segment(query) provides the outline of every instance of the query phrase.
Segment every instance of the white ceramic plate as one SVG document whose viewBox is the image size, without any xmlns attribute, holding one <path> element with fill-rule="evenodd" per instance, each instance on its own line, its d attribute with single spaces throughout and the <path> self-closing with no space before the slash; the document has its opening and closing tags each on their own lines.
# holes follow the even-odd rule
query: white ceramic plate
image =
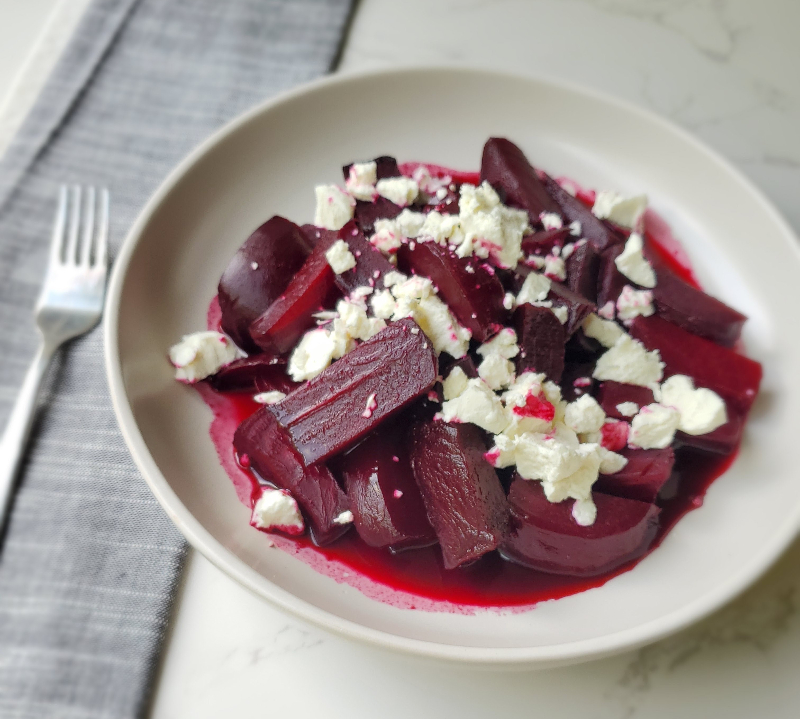
<svg viewBox="0 0 800 719">
<path fill-rule="evenodd" d="M 800 525 L 800 482 L 797 477 L 800 392 L 793 361 L 800 356 L 800 335 L 782 330 L 796 326 L 794 294 L 800 267 L 794 235 L 770 203 L 726 162 L 684 132 L 652 114 L 585 90 L 539 81 L 477 71 L 425 69 L 331 78 L 299 89 L 252 110 L 211 137 L 171 174 L 138 218 L 115 265 L 106 314 L 108 375 L 117 416 L 133 457 L 160 502 L 192 544 L 236 580 L 283 609 L 343 635 L 418 655 L 484 664 L 549 666 L 597 657 L 649 642 L 691 623 L 724 603 L 756 579 L 791 541 Z M 705 288 L 750 316 L 744 335 L 749 355 L 765 363 L 763 391 L 751 415 L 741 453 L 732 469 L 713 484 L 702 508 L 687 515 L 654 553 L 633 569 L 599 588 L 520 612 L 443 613 L 395 608 L 320 574 L 287 553 L 266 547 L 265 536 L 248 526 L 248 511 L 238 502 L 207 435 L 211 413 L 194 391 L 175 382 L 164 352 L 182 334 L 205 328 L 206 309 L 229 257 L 255 227 L 276 212 L 301 223 L 313 219 L 313 185 L 341 181 L 341 164 L 383 154 L 477 170 L 484 141 L 492 134 L 512 138 L 538 167 L 592 187 L 644 193 L 683 241 Z"/>
</svg>

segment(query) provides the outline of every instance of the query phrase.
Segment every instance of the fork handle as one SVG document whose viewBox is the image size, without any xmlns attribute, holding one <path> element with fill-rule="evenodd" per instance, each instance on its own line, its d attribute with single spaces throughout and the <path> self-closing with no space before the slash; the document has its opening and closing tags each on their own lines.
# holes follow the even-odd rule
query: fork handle
<svg viewBox="0 0 800 719">
<path fill-rule="evenodd" d="M 42 342 L 25 377 L 20 391 L 11 413 L 0 444 L 0 534 L 5 527 L 16 483 L 17 474 L 26 446 L 37 404 L 37 396 L 44 376 L 56 348 L 45 342 Z"/>
</svg>

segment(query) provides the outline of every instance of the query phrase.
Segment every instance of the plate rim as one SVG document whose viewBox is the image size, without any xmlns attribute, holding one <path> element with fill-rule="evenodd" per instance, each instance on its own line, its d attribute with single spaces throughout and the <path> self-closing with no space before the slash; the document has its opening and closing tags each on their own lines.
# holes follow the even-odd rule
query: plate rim
<svg viewBox="0 0 800 719">
<path fill-rule="evenodd" d="M 125 391 L 119 349 L 119 307 L 128 267 L 149 220 L 198 160 L 220 143 L 259 116 L 321 88 L 379 78 L 444 72 L 542 85 L 590 98 L 656 125 L 693 147 L 737 181 L 766 210 L 800 263 L 800 242 L 789 224 L 771 200 L 739 168 L 688 131 L 649 109 L 578 83 L 530 73 L 515 73 L 462 65 L 437 64 L 400 66 L 335 73 L 297 86 L 261 102 L 232 119 L 204 139 L 168 173 L 140 211 L 122 243 L 113 265 L 104 310 L 104 359 L 113 410 L 129 452 L 155 497 L 187 541 L 215 566 L 250 591 L 295 616 L 341 636 L 410 655 L 471 665 L 550 667 L 597 659 L 644 646 L 696 623 L 735 598 L 759 579 L 774 563 L 800 532 L 800 505 L 744 570 L 698 599 L 669 614 L 631 628 L 592 638 L 539 647 L 494 648 L 461 646 L 403 637 L 341 618 L 302 599 L 270 582 L 212 536 L 182 503 L 155 462 L 141 434 Z"/>
</svg>

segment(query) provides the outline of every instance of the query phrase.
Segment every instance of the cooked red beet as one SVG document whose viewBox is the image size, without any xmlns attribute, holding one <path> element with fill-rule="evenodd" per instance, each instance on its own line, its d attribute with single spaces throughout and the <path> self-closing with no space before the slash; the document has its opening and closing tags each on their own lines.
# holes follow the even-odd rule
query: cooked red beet
<svg viewBox="0 0 800 719">
<path fill-rule="evenodd" d="M 341 293 L 336 284 L 336 276 L 329 264 L 325 255 L 331 244 L 330 238 L 326 238 L 318 244 L 289 284 L 284 293 L 262 314 L 252 323 L 249 330 L 251 338 L 263 351 L 281 354 L 289 353 L 301 338 L 304 332 L 315 325 L 313 314 L 323 309 L 332 307 Z"/>
<path fill-rule="evenodd" d="M 363 541 L 370 546 L 398 549 L 426 546 L 436 541 L 436 536 L 428 520 L 420 493 L 412 473 L 410 463 L 400 429 L 394 425 L 382 428 L 339 459 L 338 468 L 344 480 L 356 530 Z"/>
<path fill-rule="evenodd" d="M 593 303 L 597 302 L 597 284 L 600 267 L 600 255 L 591 243 L 586 242 L 575 249 L 566 261 L 567 283 L 569 289 Z"/>
<path fill-rule="evenodd" d="M 600 260 L 597 284 L 597 308 L 602 308 L 609 302 L 615 304 L 624 286 L 631 283 L 617 268 L 615 262 L 616 258 L 624 251 L 624 247 L 617 245 L 603 252 Z"/>
<path fill-rule="evenodd" d="M 232 391 L 248 391 L 252 393 L 259 393 L 277 390 L 287 394 L 293 390 L 297 385 L 286 373 L 286 361 L 282 358 L 264 354 L 260 354 L 237 359 L 222 368 L 210 378 L 210 382 L 214 389 L 221 392 Z"/>
<path fill-rule="evenodd" d="M 278 298 L 310 253 L 312 248 L 298 226 L 283 217 L 274 216 L 251 234 L 230 261 L 220 280 L 218 291 L 222 328 L 239 347 L 250 353 L 257 350 L 248 333 L 249 325 Z"/>
<path fill-rule="evenodd" d="M 394 157 L 388 156 L 381 156 L 374 159 L 376 166 L 376 174 L 377 180 L 385 179 L 393 177 L 398 177 L 402 174 Z M 348 180 L 350 169 L 354 163 L 350 163 L 342 168 L 343 170 L 344 179 Z"/>
<path fill-rule="evenodd" d="M 658 526 L 659 508 L 653 504 L 594 492 L 593 498 L 597 508 L 597 519 L 593 525 L 584 527 L 577 524 L 571 514 L 573 502 L 550 503 L 546 498 L 539 482 L 516 478 L 512 483 L 508 498 L 511 509 L 510 532 L 500 551 L 506 558 L 537 570 L 549 573 L 579 576 L 592 576 L 608 572 L 643 554 L 654 539 Z"/>
<path fill-rule="evenodd" d="M 383 275 L 396 269 L 382 253 L 367 240 L 362 232 L 356 226 L 352 220 L 339 231 L 338 237 L 347 243 L 356 260 L 356 266 L 350 270 L 335 276 L 336 282 L 343 292 L 350 293 L 358 287 L 367 285 L 375 287 L 383 287 Z"/>
<path fill-rule="evenodd" d="M 563 306 L 567 308 L 568 314 L 568 318 L 565 327 L 567 337 L 571 337 L 581 326 L 587 316 L 596 310 L 596 305 L 589 300 L 573 291 L 564 285 L 557 282 L 553 282 L 549 293 L 547 299 L 552 302 L 554 306 Z"/>
<path fill-rule="evenodd" d="M 435 530 L 441 546 L 445 569 L 451 569 L 475 560 L 498 547 L 506 530 L 508 509 L 505 494 L 495 471 L 484 458 L 486 446 L 480 429 L 473 424 L 449 424 L 438 420 L 414 424 L 410 434 L 410 454 L 412 470 L 423 499 L 429 520 Z"/>
<path fill-rule="evenodd" d="M 598 252 L 602 252 L 611 246 L 620 243 L 621 238 L 604 223 L 593 215 L 590 209 L 585 206 L 581 201 L 564 190 L 557 182 L 547 175 L 544 175 L 544 186 L 559 208 L 558 212 L 564 216 L 568 223 L 579 222 L 581 226 L 580 237 L 584 238 L 595 247 Z"/>
<path fill-rule="evenodd" d="M 655 502 L 660 490 L 671 476 L 675 458 L 673 447 L 662 449 L 623 449 L 618 452 L 628 459 L 628 464 L 620 471 L 610 475 L 600 475 L 593 487 L 594 491 L 649 503 Z"/>
<path fill-rule="evenodd" d="M 749 410 L 757 394 L 762 375 L 762 367 L 760 363 L 714 343 L 709 340 L 696 336 L 658 316 L 654 315 L 649 317 L 638 316 L 633 320 L 629 329 L 632 336 L 643 343 L 648 350 L 658 349 L 665 364 L 665 378 L 678 373 L 693 377 L 697 387 L 706 387 L 716 392 L 735 408 L 745 413 Z"/>
<path fill-rule="evenodd" d="M 728 454 L 736 449 L 741 441 L 744 430 L 747 415 L 734 407 L 728 401 L 727 406 L 728 420 L 725 424 L 710 433 L 693 436 L 680 431 L 676 435 L 676 439 L 681 445 L 719 454 Z"/>
<path fill-rule="evenodd" d="M 557 383 L 560 382 L 564 366 L 564 350 L 566 339 L 565 328 L 550 309 L 525 303 L 515 310 L 513 317 L 520 352 L 516 359 L 516 370 L 518 374 L 528 371 L 543 373 L 551 380 Z"/>
<path fill-rule="evenodd" d="M 634 402 L 640 407 L 645 406 L 654 402 L 653 392 L 650 388 L 611 381 L 605 381 L 600 384 L 596 398 L 608 417 L 630 421 L 630 417 L 621 414 L 617 409 L 617 405 L 627 402 Z"/>
<path fill-rule="evenodd" d="M 685 282 L 663 261 L 651 245 L 647 242 L 644 253 L 656 272 L 657 284 L 652 290 L 657 314 L 667 320 L 694 334 L 706 338 L 726 347 L 732 347 L 740 337 L 742 328 L 747 317 L 713 297 Z"/>
<path fill-rule="evenodd" d="M 318 376 L 296 390 L 282 401 L 268 407 L 285 429 L 308 465 L 339 453 L 376 428 L 380 423 L 432 389 L 438 373 L 436 354 L 427 338 L 412 319 L 407 318 L 393 323 L 335 363 Z"/>
<path fill-rule="evenodd" d="M 569 226 L 559 229 L 538 231 L 525 236 L 522 241 L 521 247 L 523 252 L 526 256 L 531 255 L 545 256 L 551 253 L 554 247 L 562 247 L 569 242 L 570 234 Z"/>
<path fill-rule="evenodd" d="M 505 138 L 490 138 L 484 145 L 481 164 L 481 180 L 489 182 L 507 205 L 527 211 L 531 226 L 540 225 L 540 214 L 544 212 L 561 214 L 559 206 L 549 195 L 537 174 L 519 147 Z"/>
<path fill-rule="evenodd" d="M 349 509 L 347 498 L 331 473 L 323 463 L 306 466 L 287 433 L 278 423 L 267 407 L 263 407 L 247 419 L 238 427 L 234 436 L 233 444 L 242 464 L 249 464 L 262 478 L 291 493 L 309 521 L 314 541 L 321 546 L 332 542 L 349 529 L 350 523 L 338 524 L 336 518 Z"/>
<path fill-rule="evenodd" d="M 482 343 L 496 333 L 506 322 L 508 311 L 503 307 L 504 291 L 503 286 L 486 264 L 471 258 L 459 258 L 447 248 L 433 242 L 417 243 L 404 245 L 398 251 L 398 268 L 407 273 L 413 273 L 429 278 L 437 288 L 440 296 L 447 304 L 459 322 L 470 330 L 474 339 Z"/>
<path fill-rule="evenodd" d="M 379 196 L 371 202 L 357 200 L 354 215 L 354 221 L 361 231 L 367 236 L 373 235 L 374 230 L 374 224 L 379 219 L 392 219 L 396 217 L 401 213 L 403 208 L 395 204 L 386 198 Z"/>
<path fill-rule="evenodd" d="M 315 248 L 318 244 L 325 243 L 329 247 L 337 239 L 338 231 L 325 229 L 311 224 L 305 224 L 300 228 L 310 247 Z"/>
</svg>

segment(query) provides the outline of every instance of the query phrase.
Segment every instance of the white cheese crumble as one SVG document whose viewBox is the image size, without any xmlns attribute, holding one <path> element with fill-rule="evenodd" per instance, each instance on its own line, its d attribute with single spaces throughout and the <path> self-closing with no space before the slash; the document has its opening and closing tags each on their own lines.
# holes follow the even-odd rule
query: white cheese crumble
<svg viewBox="0 0 800 719">
<path fill-rule="evenodd" d="M 325 253 L 326 260 L 336 274 L 341 274 L 355 267 L 357 263 L 355 257 L 350 251 L 348 243 L 341 239 L 337 239 Z"/>
<path fill-rule="evenodd" d="M 628 441 L 629 445 L 644 449 L 656 448 L 661 449 L 670 446 L 680 422 L 680 414 L 676 409 L 656 403 L 641 408 L 639 412 L 632 420 Z"/>
<path fill-rule="evenodd" d="M 491 339 L 483 344 L 477 349 L 477 353 L 483 357 L 488 357 L 493 354 L 499 355 L 503 358 L 509 360 L 517 356 L 520 350 L 517 344 L 517 338 L 515 330 L 510 327 L 504 327 Z"/>
<path fill-rule="evenodd" d="M 615 305 L 613 301 L 609 299 L 597 312 L 598 316 L 604 319 L 611 320 L 615 319 Z"/>
<path fill-rule="evenodd" d="M 331 230 L 339 230 L 354 217 L 355 199 L 337 185 L 320 185 L 315 188 L 316 200 L 316 208 L 314 222 L 316 226 Z"/>
<path fill-rule="evenodd" d="M 436 418 L 448 422 L 464 422 L 474 424 L 494 434 L 499 434 L 505 429 L 509 422 L 503 405 L 499 398 L 481 378 L 469 379 L 465 390 L 454 398 L 443 403 L 441 412 L 436 414 Z"/>
<path fill-rule="evenodd" d="M 567 323 L 569 314 L 568 308 L 564 305 L 557 305 L 550 308 L 553 313 L 562 325 L 564 325 Z"/>
<path fill-rule="evenodd" d="M 584 334 L 588 337 L 595 339 L 602 345 L 607 348 L 613 347 L 621 336 L 626 334 L 618 324 L 610 320 L 601 319 L 598 315 L 591 313 L 583 322 L 582 327 Z"/>
<path fill-rule="evenodd" d="M 515 307 L 516 303 L 515 302 L 515 297 L 512 292 L 508 292 L 504 294 L 503 304 L 504 308 L 508 311 L 512 311 Z"/>
<path fill-rule="evenodd" d="M 353 163 L 350 167 L 346 183 L 346 188 L 351 195 L 357 199 L 365 201 L 373 201 L 377 193 L 375 186 L 377 179 L 377 165 L 375 161 L 363 163 Z"/>
<path fill-rule="evenodd" d="M 390 271 L 384 275 L 384 286 L 389 289 L 395 285 L 408 281 L 408 277 L 404 274 L 400 272 L 396 271 Z"/>
<path fill-rule="evenodd" d="M 426 238 L 430 238 L 440 245 L 447 245 L 452 237 L 460 232 L 460 220 L 457 215 L 447 214 L 443 214 L 434 210 L 427 214 L 422 225 L 419 230 L 418 235 L 421 241 L 425 241 Z"/>
<path fill-rule="evenodd" d="M 616 267 L 623 275 L 638 285 L 651 289 L 656 286 L 656 275 L 649 261 L 644 257 L 642 236 L 634 232 L 629 237 L 622 253 L 614 259 Z"/>
<path fill-rule="evenodd" d="M 554 213 L 543 212 L 538 215 L 544 229 L 545 230 L 554 230 L 561 229 L 563 226 L 562 218 L 558 214 Z"/>
<path fill-rule="evenodd" d="M 562 282 L 566 280 L 566 266 L 563 258 L 554 254 L 549 254 L 545 257 L 544 274 L 550 278 Z"/>
<path fill-rule="evenodd" d="M 369 241 L 383 252 L 388 254 L 393 253 L 400 247 L 405 239 L 417 237 L 426 221 L 426 215 L 405 208 L 397 217 L 389 219 L 383 218 L 376 220 L 374 224 L 374 232 Z"/>
<path fill-rule="evenodd" d="M 349 510 L 345 510 L 335 517 L 333 521 L 335 524 L 342 525 L 348 524 L 353 522 L 354 518 L 353 513 Z"/>
<path fill-rule="evenodd" d="M 536 304 L 545 300 L 550 292 L 551 284 L 551 280 L 544 275 L 532 271 L 525 279 L 516 299 L 517 306 L 525 303 Z"/>
<path fill-rule="evenodd" d="M 604 411 L 595 398 L 588 394 L 584 394 L 574 402 L 569 403 L 566 407 L 564 420 L 566 425 L 579 434 L 584 433 L 600 431 L 604 423 L 606 416 Z"/>
<path fill-rule="evenodd" d="M 283 400 L 286 396 L 286 394 L 277 390 L 255 394 L 253 400 L 258 403 L 268 405 L 275 404 Z"/>
<path fill-rule="evenodd" d="M 613 474 L 622 470 L 628 463 L 628 459 L 621 455 L 611 451 L 601 446 L 600 451 L 601 460 L 599 469 L 601 474 Z"/>
<path fill-rule="evenodd" d="M 648 352 L 642 343 L 623 333 L 616 341 L 614 345 L 609 349 L 598 359 L 592 376 L 599 381 L 609 380 L 646 387 L 651 387 L 662 379 L 664 365 L 661 361 L 658 349 Z"/>
<path fill-rule="evenodd" d="M 613 191 L 599 191 L 596 196 L 592 211 L 595 216 L 601 219 L 608 219 L 619 225 L 633 229 L 637 227 L 647 207 L 647 195 L 640 195 L 629 197 L 625 197 Z"/>
<path fill-rule="evenodd" d="M 653 304 L 653 294 L 651 290 L 636 290 L 630 285 L 625 285 L 622 290 L 616 302 L 617 318 L 624 322 L 628 322 L 632 320 L 637 316 L 649 317 L 656 311 Z"/>
<path fill-rule="evenodd" d="M 210 331 L 204 331 L 185 335 L 180 342 L 172 346 L 169 351 L 169 358 L 175 369 L 175 379 L 183 382 L 194 383 L 216 373 L 221 368 L 236 359 L 238 352 L 234 344 L 224 335 L 218 332 Z"/>
<path fill-rule="evenodd" d="M 674 408 L 680 413 L 679 430 L 691 435 L 701 435 L 713 431 L 727 422 L 727 415 L 725 403 L 719 395 L 707 388 L 701 388 L 695 389 L 693 381 L 690 377 L 683 375 L 674 375 L 665 381 L 660 388 L 659 399 L 660 403 Z"/>
<path fill-rule="evenodd" d="M 574 220 L 576 221 L 571 222 L 569 226 L 571 236 L 578 237 L 582 234 L 582 227 L 580 221 Z"/>
<path fill-rule="evenodd" d="M 251 524 L 260 529 L 279 529 L 291 534 L 298 534 L 304 532 L 304 523 L 297 502 L 289 493 L 282 490 L 263 487 L 261 491 L 261 495 L 254 505 L 251 517 Z"/>
<path fill-rule="evenodd" d="M 299 382 L 313 378 L 320 374 L 333 360 L 341 357 L 355 346 L 354 341 L 346 334 L 320 327 L 306 333 L 297 344 L 290 357 L 287 367 L 287 372 L 295 382 Z"/>
<path fill-rule="evenodd" d="M 462 394 L 467 387 L 469 379 L 461 367 L 454 367 L 451 371 L 448 376 L 442 383 L 444 400 L 449 401 Z"/>
<path fill-rule="evenodd" d="M 379 290 L 373 294 L 370 300 L 370 306 L 375 317 L 386 320 L 390 319 L 395 310 L 395 300 L 390 290 Z"/>
<path fill-rule="evenodd" d="M 491 389 L 496 391 L 504 389 L 514 382 L 515 377 L 514 364 L 509 360 L 497 353 L 491 353 L 481 362 L 478 368 L 478 374 L 480 378 L 484 380 Z"/>
<path fill-rule="evenodd" d="M 417 182 L 412 179 L 404 177 L 393 177 L 379 180 L 376 184 L 376 189 L 379 195 L 389 200 L 400 207 L 404 207 L 412 203 L 417 197 L 419 193 L 419 188 Z"/>
<path fill-rule="evenodd" d="M 631 401 L 628 401 L 617 404 L 616 407 L 617 411 L 622 415 L 626 417 L 632 417 L 639 412 L 639 405 L 636 403 Z"/>
</svg>

